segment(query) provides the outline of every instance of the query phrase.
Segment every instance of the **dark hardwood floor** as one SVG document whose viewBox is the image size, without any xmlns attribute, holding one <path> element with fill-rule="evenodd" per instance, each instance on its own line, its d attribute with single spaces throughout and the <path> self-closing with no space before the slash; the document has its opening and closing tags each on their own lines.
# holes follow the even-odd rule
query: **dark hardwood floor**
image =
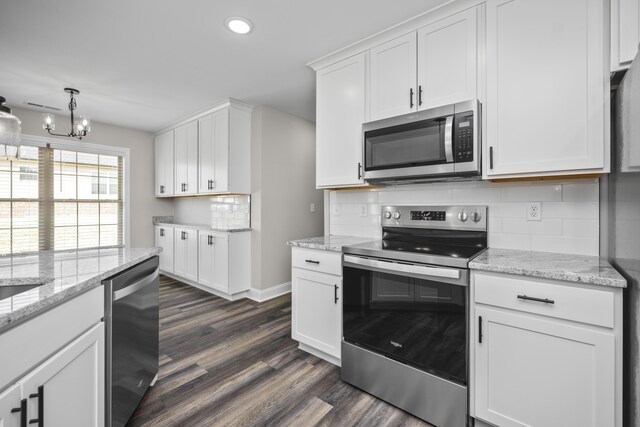
<svg viewBox="0 0 640 427">
<path fill-rule="evenodd" d="M 417 418 L 341 381 L 339 368 L 314 356 L 297 349 L 297 342 L 290 339 L 291 309 L 290 294 L 261 303 L 245 299 L 233 302 L 211 295 L 162 275 L 160 289 L 160 369 L 156 385 L 150 389 L 131 419 L 129 426 L 404 426 L 430 426 Z"/>
</svg>

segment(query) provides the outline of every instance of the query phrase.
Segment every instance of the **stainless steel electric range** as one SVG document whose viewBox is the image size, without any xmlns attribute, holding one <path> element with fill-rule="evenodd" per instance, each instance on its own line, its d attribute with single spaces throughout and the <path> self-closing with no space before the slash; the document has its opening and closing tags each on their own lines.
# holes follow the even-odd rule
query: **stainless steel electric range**
<svg viewBox="0 0 640 427">
<path fill-rule="evenodd" d="M 382 240 L 375 241 L 343 248 L 343 314 L 342 379 L 439 427 L 458 427 L 467 425 L 468 379 L 468 262 L 487 248 L 487 206 L 384 206 L 381 210 Z"/>
</svg>

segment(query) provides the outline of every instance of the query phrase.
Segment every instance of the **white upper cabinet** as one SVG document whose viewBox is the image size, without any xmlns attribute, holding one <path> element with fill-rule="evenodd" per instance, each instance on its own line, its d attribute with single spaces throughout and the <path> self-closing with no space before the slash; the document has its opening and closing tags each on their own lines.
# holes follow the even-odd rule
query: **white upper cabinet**
<svg viewBox="0 0 640 427">
<path fill-rule="evenodd" d="M 371 120 L 377 120 L 416 111 L 417 107 L 417 51 L 416 33 L 412 32 L 371 49 L 369 53 L 370 57 L 370 110 Z"/>
<path fill-rule="evenodd" d="M 471 8 L 439 20 L 418 30 L 384 43 L 369 50 L 370 60 L 370 108 L 371 120 L 376 120 L 421 110 L 473 99 L 476 99 L 477 59 L 477 8 Z"/>
<path fill-rule="evenodd" d="M 199 147 L 199 170 L 198 193 L 208 193 L 216 191 L 227 191 L 228 187 L 228 167 L 229 145 L 229 109 L 224 109 L 208 115 L 198 120 L 199 128 L 199 137 L 198 141 Z"/>
<path fill-rule="evenodd" d="M 251 192 L 251 109 L 246 106 L 231 101 L 227 107 L 215 111 L 198 119 L 198 144 L 199 148 L 198 161 L 198 194 L 217 194 L 222 193 L 247 194 Z"/>
<path fill-rule="evenodd" d="M 366 113 L 366 53 L 361 53 L 321 69 L 317 71 L 316 146 L 316 184 L 317 188 L 360 186 L 364 184 L 362 177 L 362 124 L 367 120 Z"/>
<path fill-rule="evenodd" d="M 611 0 L 611 70 L 614 71 L 627 68 L 637 54 L 640 41 L 640 0 Z"/>
<path fill-rule="evenodd" d="M 488 0 L 487 5 L 487 97 L 485 109 L 486 115 L 486 155 L 485 178 L 500 178 L 608 172 L 609 124 L 609 93 L 608 60 L 605 56 L 605 1 L 599 0 Z"/>
<path fill-rule="evenodd" d="M 191 195 L 197 193 L 198 157 L 198 121 L 193 121 L 175 129 L 175 191 L 176 195 Z"/>
<path fill-rule="evenodd" d="M 172 130 L 156 136 L 155 141 L 155 196 L 170 196 L 174 195 L 174 131 Z"/>
<path fill-rule="evenodd" d="M 471 8 L 464 11 L 440 20 L 418 30 L 418 109 L 426 109 L 468 100 L 476 99 L 477 63 L 477 8 Z"/>
</svg>

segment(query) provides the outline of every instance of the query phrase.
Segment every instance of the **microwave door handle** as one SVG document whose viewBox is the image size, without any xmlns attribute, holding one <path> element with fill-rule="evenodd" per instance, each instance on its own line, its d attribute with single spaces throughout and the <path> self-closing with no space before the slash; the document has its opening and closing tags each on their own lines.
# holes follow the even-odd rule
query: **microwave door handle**
<svg viewBox="0 0 640 427">
<path fill-rule="evenodd" d="M 453 116 L 447 116 L 445 124 L 445 133 L 444 140 L 445 158 L 447 163 L 453 162 Z"/>
</svg>

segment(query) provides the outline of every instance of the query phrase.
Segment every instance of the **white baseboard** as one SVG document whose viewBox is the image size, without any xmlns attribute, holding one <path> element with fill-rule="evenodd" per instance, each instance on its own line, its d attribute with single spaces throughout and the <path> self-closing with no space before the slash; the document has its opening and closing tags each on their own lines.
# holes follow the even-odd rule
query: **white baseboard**
<svg viewBox="0 0 640 427">
<path fill-rule="evenodd" d="M 262 290 L 251 288 L 248 292 L 248 298 L 258 302 L 263 302 L 280 296 L 291 292 L 291 282 L 286 282 L 281 284 L 270 287 L 266 289 Z"/>
<path fill-rule="evenodd" d="M 161 274 L 179 281 L 206 292 L 220 297 L 226 299 L 230 301 L 234 301 L 243 298 L 248 297 L 249 291 L 244 291 L 231 295 L 227 294 L 227 293 L 210 288 L 180 276 L 175 275 L 161 270 Z"/>
</svg>

